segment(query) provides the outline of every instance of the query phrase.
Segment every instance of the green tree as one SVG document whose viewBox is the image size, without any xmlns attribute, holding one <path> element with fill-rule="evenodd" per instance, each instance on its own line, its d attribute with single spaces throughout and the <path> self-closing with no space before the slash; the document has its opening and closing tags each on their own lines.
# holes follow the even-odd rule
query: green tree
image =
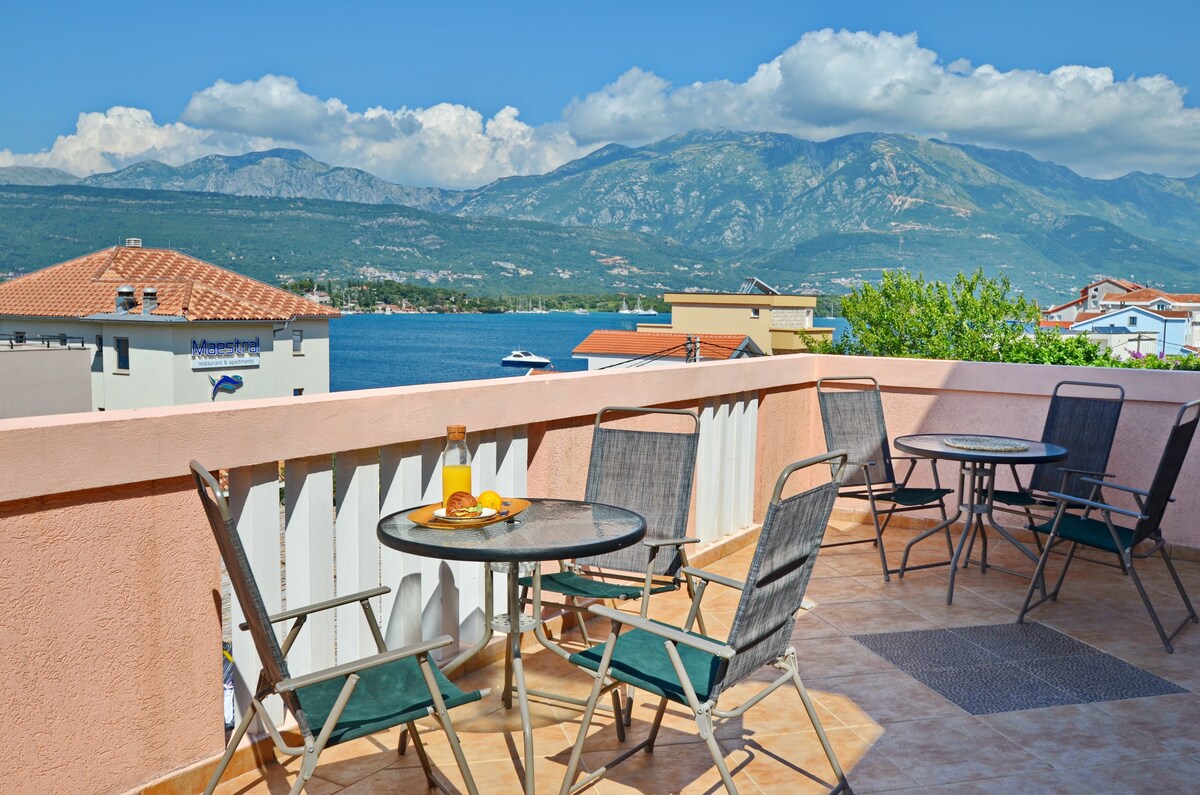
<svg viewBox="0 0 1200 795">
<path fill-rule="evenodd" d="M 989 278 L 979 269 L 970 274 L 958 274 L 951 284 L 925 280 L 923 275 L 897 271 L 886 272 L 878 285 L 865 284 L 842 298 L 842 312 L 850 331 L 837 343 L 814 343 L 813 351 L 875 356 L 948 359 L 953 360 L 1114 366 L 1118 363 L 1109 352 L 1083 335 L 1063 335 L 1056 329 L 1038 328 L 1040 313 L 1036 303 L 1015 292 L 1008 277 Z"/>
</svg>

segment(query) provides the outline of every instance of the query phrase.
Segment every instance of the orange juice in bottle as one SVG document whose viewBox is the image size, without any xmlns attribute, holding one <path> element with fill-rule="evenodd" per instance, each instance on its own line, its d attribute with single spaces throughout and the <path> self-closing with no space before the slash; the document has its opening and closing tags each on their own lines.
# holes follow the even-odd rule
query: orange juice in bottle
<svg viewBox="0 0 1200 795">
<path fill-rule="evenodd" d="M 470 454 L 465 441 L 466 425 L 448 425 L 447 430 L 447 442 L 442 458 L 443 507 L 450 494 L 459 491 L 472 492 Z"/>
</svg>

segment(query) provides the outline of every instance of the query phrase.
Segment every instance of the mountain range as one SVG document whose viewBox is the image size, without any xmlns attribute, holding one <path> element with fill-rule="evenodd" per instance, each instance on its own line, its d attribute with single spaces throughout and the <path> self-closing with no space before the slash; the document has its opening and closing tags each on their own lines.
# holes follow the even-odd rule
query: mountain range
<svg viewBox="0 0 1200 795">
<path fill-rule="evenodd" d="M 686 254 L 640 286 L 694 287 L 689 270 L 706 270 L 710 261 L 740 268 L 740 275 L 751 272 L 791 289 L 842 289 L 885 268 L 905 267 L 939 279 L 978 265 L 1008 273 L 1016 284 L 1039 297 L 1070 293 L 1080 281 L 1102 272 L 1178 289 L 1194 288 L 1200 262 L 1200 175 L 1183 179 L 1136 173 L 1109 180 L 1092 179 L 1021 153 L 893 134 L 858 134 L 817 143 L 781 133 L 693 131 L 640 147 L 610 145 L 543 175 L 505 178 L 475 190 L 457 191 L 396 185 L 362 170 L 327 166 L 296 150 L 273 150 L 236 156 L 210 156 L 176 167 L 149 160 L 115 172 L 83 178 L 24 167 L 0 168 L 0 182 L 163 191 L 195 191 L 248 197 L 301 198 L 410 207 L 439 215 L 502 222 L 534 222 L 560 227 L 567 235 L 598 229 L 635 235 L 628 240 L 656 241 Z M 599 265 L 591 270 L 596 289 L 613 286 L 615 276 Z"/>
</svg>

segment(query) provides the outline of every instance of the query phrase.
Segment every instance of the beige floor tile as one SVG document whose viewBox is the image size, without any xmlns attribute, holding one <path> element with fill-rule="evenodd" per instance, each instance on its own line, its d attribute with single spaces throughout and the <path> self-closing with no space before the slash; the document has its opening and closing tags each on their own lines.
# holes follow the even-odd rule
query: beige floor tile
<svg viewBox="0 0 1200 795">
<path fill-rule="evenodd" d="M 223 782 L 216 788 L 215 795 L 286 795 L 295 782 L 295 773 L 287 771 L 282 765 L 271 763 L 262 768 Z M 314 776 L 309 782 L 305 791 L 314 795 L 332 795 L 341 791 L 341 786 Z"/>
<path fill-rule="evenodd" d="M 872 602 L 887 598 L 884 594 L 861 583 L 857 578 L 847 576 L 811 580 L 805 595 L 817 605 L 853 602 Z"/>
<path fill-rule="evenodd" d="M 800 673 L 806 683 L 830 677 L 849 676 L 897 670 L 892 664 L 846 635 L 793 641 L 793 647 L 796 651 Z"/>
<path fill-rule="evenodd" d="M 850 726 L 884 724 L 933 718 L 951 718 L 967 715 L 961 708 L 906 674 L 894 670 L 889 672 L 816 680 L 810 680 L 807 684 L 813 699 L 831 712 L 844 724 Z"/>
<path fill-rule="evenodd" d="M 1200 779 L 1200 762 L 1182 755 L 1140 761 L 1136 764 L 1121 763 L 1099 766 L 1081 770 L 1068 771 L 1064 777 L 1074 792 L 1084 792 L 1108 795 L 1162 795 L 1166 793 L 1195 793 Z"/>
<path fill-rule="evenodd" d="M 818 615 L 815 609 L 806 611 L 802 610 L 797 616 L 791 637 L 792 642 L 804 640 L 839 636 L 843 634 L 840 630 L 834 627 Z"/>
<path fill-rule="evenodd" d="M 633 793 L 652 793 L 692 795 L 724 793 L 720 777 L 706 745 L 693 743 L 656 747 L 653 753 L 638 753 L 623 763 L 609 770 L 602 784 L 607 785 L 606 792 L 626 794 Z M 730 749 L 723 746 L 724 758 L 739 792 L 749 795 L 756 795 L 762 791 L 748 774 L 754 762 L 753 756 L 740 748 Z M 610 751 L 585 753 L 584 761 L 592 770 L 609 762 L 614 754 Z"/>
<path fill-rule="evenodd" d="M 1110 702 L 1098 703 L 1095 707 L 1155 739 L 1173 750 L 1183 754 L 1200 755 L 1200 706 L 1200 694 L 1186 693 Z"/>
<path fill-rule="evenodd" d="M 980 720 L 1018 745 L 1057 768 L 1077 768 L 1121 761 L 1128 762 L 1173 754 L 1171 749 L 1117 717 L 1107 714 L 1093 705 L 1079 704 L 981 716 Z"/>
<path fill-rule="evenodd" d="M 827 793 L 836 782 L 833 770 L 816 736 L 810 732 L 746 738 L 740 745 L 725 741 L 725 747 L 741 749 L 751 758 L 745 772 L 766 794 L 787 795 L 794 793 Z M 870 745 L 849 729 L 827 729 L 827 735 L 849 783 L 855 792 L 886 789 L 912 785 L 912 781 L 888 760 L 870 754 Z"/>
<path fill-rule="evenodd" d="M 1016 610 L 1006 607 L 987 598 L 966 590 L 956 590 L 952 604 L 946 605 L 945 595 L 906 600 L 904 606 L 928 618 L 940 627 L 956 627 L 989 625 L 1015 622 L 1018 614 Z"/>
<path fill-rule="evenodd" d="M 938 628 L 934 622 L 898 602 L 889 600 L 880 602 L 836 604 L 819 606 L 811 612 L 835 628 L 848 635 L 882 632 L 894 632 Z"/>
<path fill-rule="evenodd" d="M 872 748 L 894 763 L 908 776 L 919 784 L 926 785 L 973 781 L 1021 773 L 1051 772 L 1050 765 L 1006 738 L 976 718 L 968 716 L 957 718 L 911 721 L 886 725 Z"/>
</svg>

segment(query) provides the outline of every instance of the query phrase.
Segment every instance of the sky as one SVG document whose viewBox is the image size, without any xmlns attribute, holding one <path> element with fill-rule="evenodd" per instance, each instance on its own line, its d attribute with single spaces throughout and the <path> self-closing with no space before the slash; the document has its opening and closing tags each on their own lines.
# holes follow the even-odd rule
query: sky
<svg viewBox="0 0 1200 795">
<path fill-rule="evenodd" d="M 0 164 L 57 167 L 78 175 L 110 171 L 151 157 L 175 165 L 210 153 L 233 154 L 279 146 L 298 148 L 329 164 L 359 167 L 400 183 L 469 189 L 504 176 L 545 172 L 610 142 L 637 146 L 694 128 L 771 130 L 817 141 L 862 131 L 899 132 L 1023 151 L 1102 179 L 1138 170 L 1180 177 L 1200 173 L 1200 87 L 1200 59 L 1195 55 L 1200 5 L 1190 0 L 945 2 L 936 1 L 630 2 L 343 2 L 65 3 L 50 1 L 8 7 L 0 33 Z"/>
</svg>

